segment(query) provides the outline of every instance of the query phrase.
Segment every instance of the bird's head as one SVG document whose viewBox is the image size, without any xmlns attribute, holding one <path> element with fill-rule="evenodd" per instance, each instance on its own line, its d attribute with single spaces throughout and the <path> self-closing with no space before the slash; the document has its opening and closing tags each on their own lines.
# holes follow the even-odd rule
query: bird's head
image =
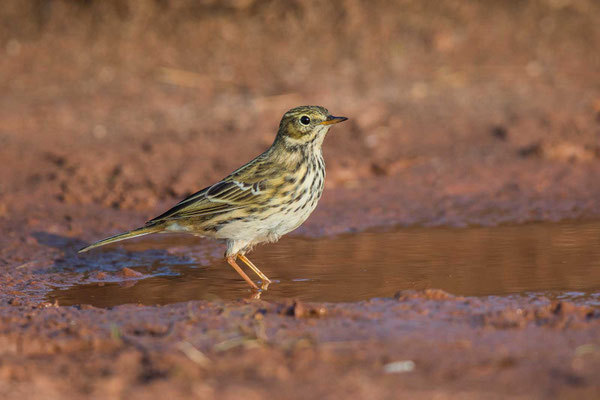
<svg viewBox="0 0 600 400">
<path fill-rule="evenodd" d="M 279 128 L 276 140 L 281 140 L 286 147 L 294 148 L 312 145 L 320 147 L 331 125 L 347 120 L 347 117 L 336 117 L 329 114 L 328 110 L 320 106 L 300 106 L 287 111 L 283 116 Z"/>
</svg>

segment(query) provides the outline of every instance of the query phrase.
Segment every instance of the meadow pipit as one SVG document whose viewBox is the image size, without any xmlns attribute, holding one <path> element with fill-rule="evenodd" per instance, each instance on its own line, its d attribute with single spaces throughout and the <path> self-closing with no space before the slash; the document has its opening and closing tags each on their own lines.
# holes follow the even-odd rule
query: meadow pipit
<svg viewBox="0 0 600 400">
<path fill-rule="evenodd" d="M 323 190 L 325 174 L 325 166 L 321 150 L 322 143 L 331 125 L 341 122 L 348 118 L 331 116 L 326 108 L 318 106 L 302 106 L 289 110 L 282 118 L 274 143 L 263 153 L 222 180 L 188 197 L 161 215 L 147 222 L 143 227 L 107 238 L 84 248 L 80 252 L 122 240 L 154 233 L 185 233 L 225 240 L 227 245 L 225 256 L 227 261 L 253 289 L 258 289 L 256 285 L 236 263 L 236 258 L 240 259 L 262 279 L 262 288 L 266 289 L 271 281 L 244 255 L 256 245 L 265 242 L 275 242 L 283 235 L 299 227 L 314 210 Z"/>
</svg>

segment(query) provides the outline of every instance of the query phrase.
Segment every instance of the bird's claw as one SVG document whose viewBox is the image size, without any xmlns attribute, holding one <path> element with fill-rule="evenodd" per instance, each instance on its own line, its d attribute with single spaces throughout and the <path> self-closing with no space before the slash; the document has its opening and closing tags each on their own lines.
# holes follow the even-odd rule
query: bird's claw
<svg viewBox="0 0 600 400">
<path fill-rule="evenodd" d="M 260 300 L 261 298 L 262 292 L 263 291 L 259 289 L 255 290 L 253 288 L 251 296 L 248 298 L 251 300 Z"/>
</svg>

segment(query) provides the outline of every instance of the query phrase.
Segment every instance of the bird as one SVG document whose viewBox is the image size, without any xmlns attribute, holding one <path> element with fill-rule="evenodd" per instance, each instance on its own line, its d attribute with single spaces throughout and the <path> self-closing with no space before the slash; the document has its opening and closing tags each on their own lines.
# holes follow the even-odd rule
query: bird
<svg viewBox="0 0 600 400">
<path fill-rule="evenodd" d="M 164 213 L 150 220 L 142 227 L 106 238 L 81 249 L 80 253 L 115 242 L 155 233 L 185 233 L 222 240 L 226 242 L 225 260 L 256 291 L 267 290 L 271 280 L 247 258 L 246 254 L 259 244 L 276 242 L 282 236 L 298 228 L 313 212 L 323 192 L 325 176 L 325 165 L 322 153 L 322 145 L 325 137 L 332 125 L 349 119 L 331 115 L 327 109 L 321 106 L 299 106 L 288 111 L 283 115 L 274 141 L 267 150 L 220 181 L 189 196 Z M 261 278 L 261 289 L 254 283 L 237 263 L 238 258 Z"/>
</svg>

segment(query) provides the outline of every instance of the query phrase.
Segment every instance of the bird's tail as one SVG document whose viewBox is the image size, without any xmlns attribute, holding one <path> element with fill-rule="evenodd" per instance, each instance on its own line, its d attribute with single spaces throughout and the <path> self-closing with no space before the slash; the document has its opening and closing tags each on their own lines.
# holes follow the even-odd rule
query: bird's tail
<svg viewBox="0 0 600 400">
<path fill-rule="evenodd" d="M 79 253 L 85 252 L 91 249 L 106 245 L 112 243 L 124 240 L 162 231 L 161 227 L 157 225 L 150 225 L 119 234 L 101 240 L 79 250 Z"/>
</svg>

